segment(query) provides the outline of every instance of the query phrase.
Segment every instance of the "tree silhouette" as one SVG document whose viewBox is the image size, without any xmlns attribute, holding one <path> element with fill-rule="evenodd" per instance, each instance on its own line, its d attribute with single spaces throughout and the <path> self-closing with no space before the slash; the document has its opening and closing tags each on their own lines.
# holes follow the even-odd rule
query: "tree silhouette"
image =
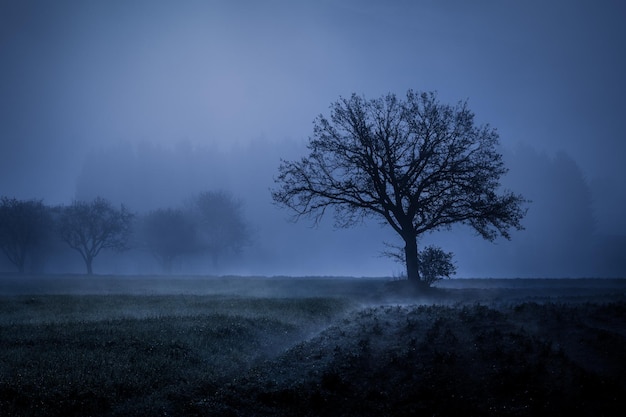
<svg viewBox="0 0 626 417">
<path fill-rule="evenodd" d="M 124 250 L 128 248 L 127 244 L 130 234 L 133 215 L 122 205 L 119 210 L 113 207 L 110 202 L 102 198 L 98 197 L 91 202 L 74 201 L 71 205 L 63 208 L 58 225 L 61 238 L 73 249 L 79 252 L 85 263 L 89 275 L 93 274 L 92 264 L 95 257 L 104 249 Z"/>
<path fill-rule="evenodd" d="M 140 233 L 141 245 L 149 250 L 159 263 L 165 272 L 171 273 L 174 261 L 184 254 L 198 250 L 198 240 L 196 234 L 196 228 L 192 218 L 188 213 L 180 209 L 157 209 L 145 215 L 141 222 Z"/>
<path fill-rule="evenodd" d="M 317 223 L 329 207 L 334 209 L 336 227 L 349 227 L 369 216 L 376 216 L 390 225 L 403 239 L 408 280 L 421 283 L 417 239 L 423 233 L 449 227 L 456 223 L 467 224 L 485 239 L 492 240 L 499 235 L 509 238 L 509 228 L 521 229 L 521 220 L 525 213 L 523 196 L 500 190 L 500 177 L 507 171 L 497 150 L 499 137 L 496 131 L 488 126 L 475 126 L 473 114 L 464 101 L 452 106 L 439 103 L 434 93 L 408 91 L 405 100 L 399 100 L 393 93 L 372 101 L 353 94 L 349 99 L 343 98 L 331 105 L 330 120 L 320 114 L 314 123 L 314 132 L 308 143 L 309 155 L 298 161 L 281 161 L 276 182 L 279 187 L 271 192 L 274 201 L 295 211 L 297 217 L 312 216 Z"/>
<path fill-rule="evenodd" d="M 420 262 L 419 264 L 421 277 L 426 285 L 430 286 L 434 283 L 444 278 L 448 278 L 456 273 L 456 267 L 452 261 L 453 253 L 451 252 L 446 252 L 438 246 L 430 245 L 419 253 Z"/>
<path fill-rule="evenodd" d="M 18 269 L 20 273 L 24 273 L 27 256 L 36 246 L 40 244 L 47 234 L 50 223 L 49 217 L 45 207 L 41 200 L 34 200 L 22 201 L 14 198 L 2 197 L 0 201 L 0 247 L 7 257 Z"/>
<path fill-rule="evenodd" d="M 241 203 L 232 197 L 232 195 L 224 191 L 212 191 L 200 193 L 192 200 L 191 209 L 197 230 L 198 241 L 201 249 L 210 255 L 215 266 L 221 257 L 227 253 L 238 253 L 250 240 L 250 230 L 243 216 Z"/>
</svg>

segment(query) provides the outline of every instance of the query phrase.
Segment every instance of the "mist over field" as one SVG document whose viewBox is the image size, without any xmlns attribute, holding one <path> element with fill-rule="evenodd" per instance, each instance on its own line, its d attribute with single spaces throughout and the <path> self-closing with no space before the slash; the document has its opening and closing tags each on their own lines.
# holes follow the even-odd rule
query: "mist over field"
<svg viewBox="0 0 626 417">
<path fill-rule="evenodd" d="M 0 416 L 416 416 L 623 416 L 626 399 L 626 143 L 624 124 L 626 109 L 626 3 L 607 0 L 264 0 L 0 0 Z"/>
<path fill-rule="evenodd" d="M 623 6 L 606 2 L 505 2 L 488 0 L 470 5 L 460 1 L 374 2 L 183 2 L 1 2 L 0 15 L 0 196 L 41 200 L 51 206 L 103 197 L 117 207 L 122 204 L 139 217 L 157 209 L 185 209 L 200 192 L 225 192 L 238 203 L 250 237 L 239 249 L 216 257 L 184 254 L 166 271 L 149 252 L 136 246 L 120 254 L 106 249 L 93 261 L 96 274 L 155 274 L 337 276 L 395 276 L 403 273 L 403 266 L 381 255 L 388 246 L 402 244 L 392 230 L 372 218 L 350 229 L 335 230 L 330 212 L 316 228 L 309 219 L 291 222 L 292 213 L 273 204 L 270 193 L 281 159 L 297 160 L 305 155 L 315 116 L 327 113 L 331 102 L 354 93 L 372 98 L 391 92 L 402 96 L 408 88 L 437 91 L 442 102 L 453 104 L 466 99 L 478 122 L 497 127 L 506 168 L 510 169 L 501 184 L 530 200 L 523 231 L 513 231 L 511 242 L 500 238 L 491 244 L 464 226 L 423 236 L 420 247 L 433 243 L 453 253 L 458 277 L 626 277 L 626 235 L 625 140 L 622 125 L 626 95 Z M 27 261 L 27 273 L 83 273 L 81 256 L 59 243 L 53 251 Z M 16 269 L 4 256 L 0 258 L 0 271 L 10 273 Z"/>
</svg>

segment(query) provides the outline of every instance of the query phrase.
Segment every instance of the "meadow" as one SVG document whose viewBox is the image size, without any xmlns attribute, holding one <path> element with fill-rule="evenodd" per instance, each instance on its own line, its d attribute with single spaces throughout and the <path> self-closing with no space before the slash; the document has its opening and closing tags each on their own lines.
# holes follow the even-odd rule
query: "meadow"
<svg viewBox="0 0 626 417">
<path fill-rule="evenodd" d="M 342 415 L 346 416 L 423 415 L 620 415 L 626 404 L 626 280 L 448 280 L 425 294 L 414 292 L 408 285 L 383 278 L 281 277 L 225 277 L 0 276 L 0 416 L 163 416 Z"/>
</svg>

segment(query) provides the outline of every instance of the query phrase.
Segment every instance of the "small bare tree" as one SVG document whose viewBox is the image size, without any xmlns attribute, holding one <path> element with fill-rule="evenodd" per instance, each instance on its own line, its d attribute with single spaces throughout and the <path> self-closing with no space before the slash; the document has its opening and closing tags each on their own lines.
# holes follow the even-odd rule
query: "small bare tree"
<svg viewBox="0 0 626 417">
<path fill-rule="evenodd" d="M 91 275 L 93 271 L 92 266 L 94 258 L 104 249 L 110 249 L 122 251 L 128 248 L 128 242 L 130 235 L 133 216 L 122 204 L 120 209 L 114 208 L 110 202 L 99 197 L 90 202 L 74 201 L 71 205 L 63 208 L 58 225 L 61 238 L 73 249 L 79 252 L 85 262 L 87 274 Z"/>
</svg>

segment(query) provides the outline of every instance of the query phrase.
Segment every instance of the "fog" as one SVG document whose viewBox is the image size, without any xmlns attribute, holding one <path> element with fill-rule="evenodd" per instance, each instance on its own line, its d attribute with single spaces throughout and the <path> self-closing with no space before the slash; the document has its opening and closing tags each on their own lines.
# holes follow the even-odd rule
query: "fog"
<svg viewBox="0 0 626 417">
<path fill-rule="evenodd" d="M 314 118 L 341 96 L 357 93 L 372 99 L 390 91 L 401 96 L 409 89 L 436 90 L 444 103 L 467 99 L 479 123 L 488 123 L 499 130 L 503 155 L 510 170 L 502 184 L 532 200 L 522 231 L 513 233 L 511 241 L 486 242 L 462 226 L 422 237 L 420 245 L 435 243 L 454 253 L 459 277 L 626 277 L 626 200 L 623 119 L 626 109 L 624 6 L 611 2 L 528 1 L 399 1 L 277 2 L 198 2 L 140 1 L 118 2 L 45 1 L 1 2 L 0 12 L 0 196 L 42 199 L 51 206 L 100 196 L 137 212 L 184 206 L 195 193 L 224 189 L 240 202 L 252 239 L 239 253 L 214 264 L 202 259 L 187 257 L 174 273 L 191 274 L 388 276 L 400 274 L 404 267 L 382 256 L 386 243 L 400 244 L 393 232 L 373 218 L 352 229 L 334 230 L 332 215 L 314 229 L 308 220 L 290 221 L 291 213 L 272 205 L 270 193 L 280 160 L 304 157 Z M 97 273 L 153 274 L 162 272 L 149 254 L 136 250 L 122 254 L 102 253 L 93 264 Z M 79 255 L 59 249 L 63 256 L 44 258 L 34 269 L 46 272 L 83 272 Z M 2 257 L 0 271 L 14 270 Z"/>
</svg>

